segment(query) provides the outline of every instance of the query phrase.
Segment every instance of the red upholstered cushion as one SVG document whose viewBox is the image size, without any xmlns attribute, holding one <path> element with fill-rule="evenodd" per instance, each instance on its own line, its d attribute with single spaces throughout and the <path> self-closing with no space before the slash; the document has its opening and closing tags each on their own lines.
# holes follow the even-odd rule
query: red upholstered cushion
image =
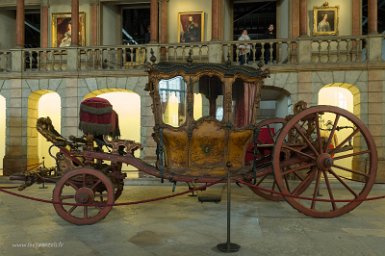
<svg viewBox="0 0 385 256">
<path fill-rule="evenodd" d="M 112 106 L 109 101 L 103 98 L 94 97 L 85 100 L 81 103 L 80 108 L 80 112 L 79 114 L 80 118 L 79 129 L 85 133 L 89 133 L 95 135 L 106 135 L 110 134 L 118 136 L 119 134 L 118 119 L 117 115 L 115 111 L 113 111 Z"/>
</svg>

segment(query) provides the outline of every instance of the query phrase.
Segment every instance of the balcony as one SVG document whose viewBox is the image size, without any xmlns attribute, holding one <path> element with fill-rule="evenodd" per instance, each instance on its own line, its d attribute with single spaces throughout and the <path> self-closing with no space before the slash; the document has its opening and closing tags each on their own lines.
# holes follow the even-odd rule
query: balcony
<svg viewBox="0 0 385 256">
<path fill-rule="evenodd" d="M 36 76 L 60 76 L 64 74 L 71 75 L 104 73 L 119 72 L 143 72 L 145 63 L 150 61 L 152 54 L 156 57 L 157 61 L 174 62 L 185 62 L 189 57 L 194 62 L 229 63 L 233 65 L 238 65 L 241 57 L 241 49 L 247 47 L 249 53 L 247 65 L 255 66 L 266 65 L 273 72 L 303 70 L 357 69 L 375 67 L 385 68 L 385 40 L 384 35 L 372 35 L 368 36 L 316 37 L 299 38 L 295 40 L 283 39 L 243 41 L 207 42 L 192 44 L 155 44 L 120 46 L 77 47 L 61 48 L 37 48 L 0 50 L 0 76 Z"/>
</svg>

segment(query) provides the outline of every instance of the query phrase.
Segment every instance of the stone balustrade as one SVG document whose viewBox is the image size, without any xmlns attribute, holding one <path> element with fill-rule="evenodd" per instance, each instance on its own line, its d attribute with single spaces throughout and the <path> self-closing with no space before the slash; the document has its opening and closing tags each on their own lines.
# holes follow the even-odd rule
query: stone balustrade
<svg viewBox="0 0 385 256">
<path fill-rule="evenodd" d="M 360 63 L 366 61 L 366 37 L 362 36 L 348 37 L 326 37 L 312 38 L 312 43 L 311 47 L 312 51 L 311 62 L 314 63 L 352 63 L 356 62 Z"/>
<path fill-rule="evenodd" d="M 297 64 L 297 55 L 296 57 L 297 42 L 295 41 L 283 39 L 266 39 L 264 40 L 236 41 L 225 42 L 223 45 L 223 49 L 224 59 L 230 60 L 234 63 L 239 63 L 242 55 L 246 54 L 247 58 L 247 63 L 252 65 L 265 64 L 275 65 L 280 64 Z"/>
<path fill-rule="evenodd" d="M 233 64 L 240 64 L 242 52 L 247 51 L 247 64 L 256 66 L 261 64 L 280 67 L 285 66 L 293 66 L 297 68 L 302 65 L 315 64 L 318 68 L 323 64 L 340 64 L 385 63 L 385 39 L 383 34 L 378 35 L 327 37 L 305 37 L 294 40 L 282 39 L 273 39 L 242 41 L 207 42 L 188 44 L 157 44 L 85 47 L 51 48 L 36 48 L 14 49 L 0 51 L 0 74 L 6 72 L 61 72 L 72 71 L 124 70 L 143 67 L 145 63 L 150 61 L 151 49 L 157 61 L 170 62 L 185 62 L 190 55 L 194 62 L 224 63 L 229 61 Z"/>
</svg>

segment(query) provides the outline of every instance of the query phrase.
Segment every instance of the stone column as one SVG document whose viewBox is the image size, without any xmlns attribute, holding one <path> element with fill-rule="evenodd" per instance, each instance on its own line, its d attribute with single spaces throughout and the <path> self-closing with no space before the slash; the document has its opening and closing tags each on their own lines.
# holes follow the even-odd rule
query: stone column
<svg viewBox="0 0 385 256">
<path fill-rule="evenodd" d="M 27 135 L 25 131 L 27 124 L 27 115 L 28 97 L 22 97 L 22 79 L 9 79 L 4 84 L 3 92 L 1 93 L 7 97 L 6 105 L 7 103 L 6 124 L 7 129 L 6 144 L 6 149 L 5 156 L 3 161 L 4 175 L 8 176 L 14 173 L 26 171 L 27 167 Z"/>
<path fill-rule="evenodd" d="M 307 10 L 307 0 L 300 0 L 299 6 L 300 10 L 299 9 L 300 23 L 300 36 L 307 36 L 307 28 L 308 26 L 307 21 L 308 23 L 307 15 L 308 11 Z"/>
<path fill-rule="evenodd" d="M 79 44 L 79 0 L 72 0 L 71 3 L 71 21 L 72 25 L 71 38 L 71 46 L 78 46 Z"/>
<path fill-rule="evenodd" d="M 384 99 L 384 93 L 385 93 L 383 84 L 385 80 L 385 75 L 382 69 L 372 69 L 368 71 L 367 92 L 367 98 L 361 101 L 361 107 L 365 104 L 363 101 L 367 101 L 367 108 L 361 108 L 361 116 L 367 114 L 367 125 L 374 140 L 376 144 L 378 158 L 376 182 L 385 182 L 385 146 L 384 142 L 385 140 L 384 131 L 385 123 L 383 110 L 385 106 Z M 363 98 L 364 94 L 360 96 Z M 366 170 L 363 167 L 362 170 Z"/>
<path fill-rule="evenodd" d="M 161 20 L 160 39 L 160 43 L 168 43 L 168 0 L 161 0 L 161 8 L 160 15 Z"/>
<path fill-rule="evenodd" d="M 40 10 L 41 10 L 40 23 L 41 23 L 40 28 L 40 47 L 43 48 L 47 48 L 48 46 L 48 25 L 49 7 L 48 0 L 42 0 Z"/>
<path fill-rule="evenodd" d="M 25 12 L 24 5 L 24 0 L 17 0 L 16 5 L 16 47 L 20 48 L 24 48 L 25 38 L 24 21 L 25 23 L 25 15 L 24 10 Z"/>
<path fill-rule="evenodd" d="M 297 38 L 300 34 L 300 28 L 299 30 L 300 24 L 300 16 L 299 11 L 300 9 L 299 4 L 299 0 L 292 0 L 290 1 L 291 7 L 291 25 L 290 38 Z"/>
<path fill-rule="evenodd" d="M 361 11 L 360 0 L 352 0 L 352 35 L 360 35 L 361 33 L 361 25 L 360 20 L 362 20 L 358 17 L 361 17 Z"/>
<path fill-rule="evenodd" d="M 375 34 L 378 32 L 377 30 L 377 26 L 378 18 L 377 20 L 378 12 L 377 0 L 368 0 L 368 33 L 371 34 Z"/>
<path fill-rule="evenodd" d="M 218 41 L 223 40 L 223 21 L 222 24 L 223 18 L 223 0 L 212 0 L 212 30 L 211 41 Z"/>
<path fill-rule="evenodd" d="M 150 43 L 157 43 L 158 41 L 159 22 L 159 14 L 158 7 L 159 9 L 158 0 L 151 0 L 150 9 Z"/>
<path fill-rule="evenodd" d="M 91 28 L 91 35 L 90 42 L 91 46 L 95 46 L 99 45 L 99 30 L 98 28 L 100 23 L 99 10 L 99 4 L 97 0 L 96 0 L 92 2 L 91 1 L 90 8 Z"/>
</svg>

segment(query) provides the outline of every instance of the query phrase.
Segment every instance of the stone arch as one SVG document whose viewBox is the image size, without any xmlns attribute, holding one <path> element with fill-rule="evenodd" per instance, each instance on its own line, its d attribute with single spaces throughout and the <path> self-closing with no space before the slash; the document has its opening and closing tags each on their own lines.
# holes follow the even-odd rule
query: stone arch
<svg viewBox="0 0 385 256">
<path fill-rule="evenodd" d="M 321 87 L 318 91 L 317 96 L 318 98 L 318 95 L 323 88 L 328 88 L 335 87 L 347 89 L 352 94 L 353 98 L 353 112 L 356 116 L 360 118 L 361 116 L 361 96 L 360 91 L 358 87 L 352 84 L 346 83 L 331 83 Z"/>
<path fill-rule="evenodd" d="M 141 121 L 142 123 L 141 106 L 141 99 L 140 95 L 130 90 L 125 89 L 113 88 L 105 88 L 88 93 L 84 98 L 94 97 L 96 96 L 108 99 L 113 106 L 113 108 L 117 113 L 119 117 L 119 125 L 122 139 L 128 139 L 136 141 L 142 143 L 142 138 L 141 136 L 142 132 Z M 129 176 L 134 177 L 138 177 L 138 173 L 136 169 L 131 167 L 127 167 L 127 165 L 123 165 L 123 170 L 126 171 Z M 136 150 L 135 154 L 138 158 L 142 152 Z"/>
<path fill-rule="evenodd" d="M 95 90 L 85 95 L 84 98 L 85 99 L 92 97 L 102 97 L 107 94 L 113 94 L 109 97 L 105 97 L 110 101 L 113 106 L 115 111 L 118 113 L 120 126 L 121 126 L 121 137 L 125 139 L 129 139 L 141 142 L 141 134 L 140 130 L 141 124 L 141 100 L 140 95 L 130 90 L 117 88 L 105 88 L 103 89 Z M 129 127 L 125 127 L 125 122 L 128 123 L 133 124 L 133 129 L 129 129 Z M 130 134 L 129 130 L 134 130 L 134 134 Z M 126 94 L 128 95 L 118 95 L 120 93 Z M 123 98 L 127 100 L 122 103 Z M 115 102 L 114 97 L 117 97 Z"/>
<path fill-rule="evenodd" d="M 40 151 L 39 144 L 39 135 L 36 129 L 36 122 L 39 117 L 39 102 L 42 97 L 48 94 L 55 93 L 60 99 L 60 95 L 56 92 L 51 90 L 38 90 L 31 93 L 28 98 L 27 124 L 27 166 L 33 166 L 41 162 L 40 155 L 39 156 Z M 48 148 L 47 152 L 42 155 L 47 159 L 48 167 L 51 165 L 55 165 L 54 160 L 48 157 Z M 59 121 L 61 117 L 61 102 L 59 99 L 59 108 L 60 110 L 58 114 Z M 56 124 L 55 128 L 59 133 L 61 129 Z M 42 138 L 40 141 L 44 141 Z M 52 105 L 49 106 L 52 107 Z"/>
<path fill-rule="evenodd" d="M 351 93 L 352 99 L 352 107 L 347 106 L 342 106 L 338 104 L 329 104 L 343 108 L 351 112 L 360 118 L 361 114 L 361 100 L 360 91 L 357 86 L 347 83 L 332 83 L 324 86 L 317 91 L 319 96 L 323 89 L 328 88 L 342 88 Z M 364 164 L 367 160 L 357 156 L 350 159 L 346 159 L 338 161 L 338 165 L 342 166 L 349 169 L 352 169 L 352 167 L 357 168 L 361 165 L 360 169 L 365 170 Z M 346 151 L 342 154 L 348 154 L 359 151 L 361 143 L 360 140 L 361 138 L 359 136 L 355 136 L 352 142 L 353 147 L 350 151 Z M 337 141 L 341 141 L 348 136 L 345 134 L 349 134 L 352 132 L 349 130 L 339 130 L 336 134 Z M 341 118 L 338 125 L 345 126 L 350 126 L 350 123 L 344 123 L 344 120 Z M 336 168 L 335 172 L 345 177 L 347 174 L 340 170 Z M 345 95 L 345 97 L 349 97 L 349 95 Z M 351 176 L 346 178 L 353 178 Z M 342 90 L 340 93 L 344 93 Z M 338 156 L 338 153 L 335 155 Z"/>
</svg>

